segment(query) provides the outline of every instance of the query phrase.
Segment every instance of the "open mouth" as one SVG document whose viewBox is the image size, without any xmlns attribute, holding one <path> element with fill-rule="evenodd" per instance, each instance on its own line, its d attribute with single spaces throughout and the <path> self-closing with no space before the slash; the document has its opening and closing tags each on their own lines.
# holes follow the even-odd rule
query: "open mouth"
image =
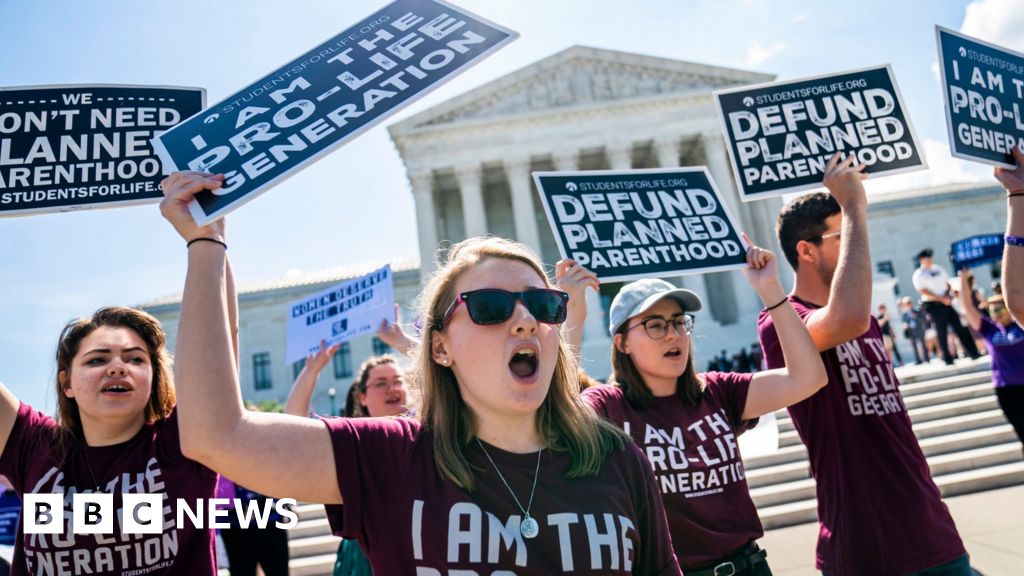
<svg viewBox="0 0 1024 576">
<path fill-rule="evenodd" d="M 116 394 L 126 394 L 131 392 L 132 390 L 131 386 L 123 383 L 111 383 L 102 387 L 101 390 L 102 393 Z"/>
<path fill-rule="evenodd" d="M 671 358 L 679 358 L 681 355 L 681 350 L 678 348 L 672 348 L 663 355 L 664 357 Z"/>
<path fill-rule="evenodd" d="M 536 374 L 538 366 L 538 360 L 536 352 L 532 349 L 524 348 L 517 351 L 513 356 L 509 363 L 510 369 L 514 375 L 520 378 L 530 378 Z"/>
</svg>

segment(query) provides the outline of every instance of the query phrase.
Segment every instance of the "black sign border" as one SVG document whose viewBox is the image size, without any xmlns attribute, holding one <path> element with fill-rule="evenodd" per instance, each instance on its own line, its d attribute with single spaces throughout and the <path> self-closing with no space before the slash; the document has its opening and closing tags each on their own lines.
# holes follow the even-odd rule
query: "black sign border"
<svg viewBox="0 0 1024 576">
<path fill-rule="evenodd" d="M 461 66 L 440 77 L 430 86 L 381 115 L 308 158 L 223 207 L 208 215 L 195 199 L 187 207 L 199 226 L 209 224 L 238 209 L 339 148 L 379 125 L 447 83 L 493 53 L 519 38 L 520 34 L 514 30 L 498 24 L 473 12 L 443 0 L 428 0 L 461 14 L 466 14 L 482 23 L 507 34 L 508 36 Z M 377 14 L 400 0 L 396 0 L 374 10 L 365 16 L 318 42 L 312 44 L 310 49 L 271 68 L 264 74 L 239 87 L 239 91 L 293 62 L 313 48 L 317 47 L 351 27 Z M 163 163 L 165 174 L 181 169 L 173 161 L 159 138 L 153 138 L 153 146 Z M 176 128 L 183 126 L 206 113 L 209 108 L 223 104 L 238 92 L 237 90 L 215 104 L 207 107 L 191 117 L 182 121 Z"/>
<path fill-rule="evenodd" d="M 0 86 L 0 95 L 7 91 L 54 89 L 82 89 L 87 90 L 91 88 L 136 89 L 156 89 L 198 91 L 200 95 L 200 112 L 207 107 L 207 91 L 204 87 L 188 86 L 154 85 L 104 83 L 84 83 L 82 84 L 60 84 L 17 86 Z M 87 204 L 81 204 L 34 209 L 23 209 L 7 211 L 0 211 L 0 218 L 21 217 L 36 215 L 111 209 L 126 207 L 147 205 L 159 203 L 162 199 L 160 196 L 155 198 L 138 199 Z M 162 163 L 163 159 L 153 144 L 153 140 L 150 140 L 152 155 Z"/>
<path fill-rule="evenodd" d="M 745 249 L 750 248 L 740 233 L 744 231 L 732 213 L 728 202 L 722 195 L 707 166 L 638 169 L 622 170 L 584 170 L 562 171 L 541 171 L 531 172 L 543 206 L 562 259 L 568 259 L 568 254 L 563 244 L 561 235 L 553 225 L 555 221 L 541 179 L 545 177 L 600 176 L 622 176 L 648 174 L 659 174 L 702 173 L 706 178 L 712 190 L 719 202 L 730 224 L 739 237 L 740 245 Z M 673 278 L 686 275 L 694 275 L 743 269 L 747 267 L 746 262 L 729 265 L 659 272 L 655 275 L 647 273 L 612 276 L 598 276 L 600 283 L 605 283 L 636 280 L 646 278 Z"/>
<path fill-rule="evenodd" d="M 1018 167 L 1014 164 L 1004 163 L 977 156 L 970 155 L 958 152 L 956 148 L 956 142 L 952 124 L 951 110 L 948 98 L 948 86 L 945 74 L 944 59 L 941 34 L 946 33 L 955 37 L 982 45 L 994 50 L 1014 55 L 1024 60 L 1024 54 L 959 32 L 951 29 L 935 25 L 938 62 L 944 109 L 951 156 L 964 160 L 1005 168 L 1012 170 Z"/>
<path fill-rule="evenodd" d="M 929 169 L 928 163 L 910 115 L 890 64 L 886 63 L 882 65 L 865 67 L 829 73 L 785 81 L 776 81 L 719 90 L 713 92 L 713 98 L 718 114 L 720 126 L 723 134 L 731 165 L 741 201 L 748 202 L 773 198 L 794 193 L 825 188 L 820 182 L 783 188 L 769 192 L 762 192 L 748 195 L 738 169 L 733 150 L 733 143 L 730 137 L 719 98 L 722 95 L 773 87 L 781 88 L 790 84 L 826 79 L 841 75 L 853 74 L 877 70 L 884 68 L 888 75 L 919 159 L 921 160 L 921 165 L 876 172 L 871 176 L 883 177 Z"/>
</svg>

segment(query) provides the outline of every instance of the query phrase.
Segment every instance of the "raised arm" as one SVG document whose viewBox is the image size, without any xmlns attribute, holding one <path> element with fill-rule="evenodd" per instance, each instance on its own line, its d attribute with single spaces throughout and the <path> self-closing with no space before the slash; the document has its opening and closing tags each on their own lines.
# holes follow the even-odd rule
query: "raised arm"
<svg viewBox="0 0 1024 576">
<path fill-rule="evenodd" d="M 408 357 L 411 357 L 416 347 L 420 344 L 418 340 L 409 336 L 398 323 L 399 317 L 399 304 L 395 302 L 394 309 L 394 321 L 389 321 L 385 318 L 381 323 L 377 331 L 377 337 L 384 343 Z"/>
<path fill-rule="evenodd" d="M 232 348 L 234 356 L 235 366 L 236 373 L 240 370 L 239 324 L 237 291 L 233 273 L 229 260 L 225 259 L 225 267 L 226 287 L 228 314 L 228 325 L 232 340 Z"/>
<path fill-rule="evenodd" d="M 174 372 L 177 392 L 180 441 L 184 454 L 241 484 L 271 496 L 288 496 L 309 502 L 341 503 L 332 447 L 326 427 L 318 421 L 279 414 L 252 412 L 243 410 L 229 317 L 228 272 L 223 221 L 199 227 L 188 212 L 187 203 L 201 190 L 219 188 L 223 179 L 208 173 L 186 172 L 172 174 L 161 183 L 165 197 L 160 210 L 190 246 L 188 250 L 188 268 L 181 308 Z"/>
<path fill-rule="evenodd" d="M 599 281 L 597 275 L 572 259 L 563 259 L 557 263 L 555 268 L 557 288 L 569 294 L 569 300 L 566 320 L 563 326 L 563 336 L 578 360 L 579 358 L 585 321 L 587 316 L 586 299 L 586 288 L 591 286 L 596 292 L 599 288 Z"/>
<path fill-rule="evenodd" d="M 958 272 L 961 284 L 961 288 L 958 292 L 960 301 L 966 318 L 971 329 L 978 331 L 982 323 L 982 317 L 980 312 L 972 301 L 971 291 L 968 287 L 967 274 L 967 269 L 962 269 Z"/>
<path fill-rule="evenodd" d="M 308 355 L 304 367 L 294 382 L 287 398 L 284 408 L 284 413 L 297 416 L 307 417 L 309 413 L 312 394 L 319 376 L 324 368 L 340 347 L 340 343 L 328 347 L 325 341 L 321 341 L 320 348 L 316 353 Z"/>
<path fill-rule="evenodd" d="M 1024 154 L 1015 146 L 1012 153 L 1017 167 L 1012 170 L 995 167 L 995 178 L 1007 189 L 1007 220 L 1006 237 L 1024 238 Z M 1002 286 L 1003 294 L 1008 310 L 1018 323 L 1024 324 L 1024 246 L 1008 242 L 1004 249 L 1002 270 L 1003 274 Z"/>
<path fill-rule="evenodd" d="M 837 154 L 828 162 L 824 184 L 842 208 L 839 256 L 831 285 L 828 303 L 811 314 L 806 321 L 807 329 L 819 351 L 828 350 L 841 343 L 857 337 L 866 332 L 870 325 L 871 307 L 872 276 L 867 226 L 867 204 L 866 195 L 862 181 L 868 176 L 863 172 L 865 165 L 854 165 L 854 156 L 850 155 L 840 162 Z"/>
<path fill-rule="evenodd" d="M 0 383 L 0 454 L 2 454 L 12 431 L 15 423 L 20 405 L 20 401 L 14 395 L 3 383 Z"/>
<path fill-rule="evenodd" d="M 818 351 L 808 332 L 807 328 L 788 300 L 779 280 L 775 255 L 770 251 L 751 245 L 747 252 L 748 267 L 742 271 L 770 313 L 778 335 L 785 361 L 784 368 L 757 372 L 753 375 L 742 416 L 744 420 L 752 419 L 798 402 L 811 395 L 826 384 L 827 376 Z M 744 239 L 750 244 L 750 240 L 744 234 Z"/>
</svg>

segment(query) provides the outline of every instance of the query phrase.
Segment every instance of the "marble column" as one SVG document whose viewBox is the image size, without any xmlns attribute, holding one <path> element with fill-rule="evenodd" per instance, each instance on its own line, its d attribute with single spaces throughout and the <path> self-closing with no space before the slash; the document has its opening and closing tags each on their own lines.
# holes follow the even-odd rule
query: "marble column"
<svg viewBox="0 0 1024 576">
<path fill-rule="evenodd" d="M 718 326 L 719 325 L 709 310 L 708 292 L 702 275 L 689 275 L 679 277 L 676 283 L 698 295 L 703 304 L 704 313 L 700 316 L 702 325 Z M 676 167 L 680 165 L 679 159 L 678 138 L 670 137 L 655 138 L 654 148 L 659 167 Z"/>
<path fill-rule="evenodd" d="M 614 144 L 606 147 L 606 152 L 611 169 L 616 170 L 628 170 L 632 169 L 632 144 Z"/>
<path fill-rule="evenodd" d="M 755 242 L 770 245 L 771 233 L 765 229 L 771 225 L 764 222 L 763 210 L 755 203 L 743 203 L 739 198 L 739 194 L 733 176 L 732 168 L 728 158 L 724 140 L 719 132 L 705 132 L 701 136 L 705 159 L 709 170 L 737 223 Z M 762 305 L 760 299 L 750 285 L 736 274 L 731 274 L 735 290 L 740 322 L 756 316 Z"/>
<path fill-rule="evenodd" d="M 408 175 L 414 197 L 418 231 L 421 277 L 426 279 L 435 267 L 435 254 L 439 240 L 437 230 L 433 192 L 434 177 L 432 171 L 427 171 Z"/>
<path fill-rule="evenodd" d="M 588 365 L 595 365 L 595 359 L 608 354 L 610 344 L 604 312 L 599 296 L 595 291 L 588 289 L 586 293 L 587 315 L 584 325 L 581 349 L 581 366 L 584 370 L 588 370 Z M 563 150 L 552 153 L 552 161 L 557 171 L 573 171 L 578 170 L 578 151 Z"/>
<path fill-rule="evenodd" d="M 552 153 L 552 161 L 556 171 L 573 171 L 578 170 L 578 161 L 579 155 L 577 151 L 562 150 L 557 152 Z"/>
<path fill-rule="evenodd" d="M 482 191 L 482 170 L 479 164 L 456 166 L 455 171 L 459 187 L 460 199 L 461 197 L 465 233 L 467 237 L 481 236 L 487 233 L 487 223 Z"/>
<path fill-rule="evenodd" d="M 509 185 L 513 212 L 515 231 L 517 241 L 528 245 L 538 254 L 542 253 L 535 209 L 533 203 L 533 193 L 531 187 L 530 160 L 528 156 L 504 162 L 504 166 Z"/>
<path fill-rule="evenodd" d="M 659 167 L 679 167 L 679 161 L 678 138 L 670 137 L 655 138 L 654 145 L 654 149 L 657 162 Z"/>
<path fill-rule="evenodd" d="M 751 229 L 750 233 L 756 233 L 752 228 L 748 212 L 742 205 L 733 179 L 732 169 L 724 145 L 724 141 L 719 133 L 706 132 L 701 135 L 701 142 L 704 154 L 704 160 L 722 196 L 734 218 L 741 221 L 738 224 L 745 230 Z"/>
</svg>

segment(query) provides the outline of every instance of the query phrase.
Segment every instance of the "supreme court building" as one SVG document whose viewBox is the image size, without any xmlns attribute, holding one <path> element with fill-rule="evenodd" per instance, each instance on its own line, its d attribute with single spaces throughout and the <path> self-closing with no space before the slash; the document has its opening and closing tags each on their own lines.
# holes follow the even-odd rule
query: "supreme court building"
<svg viewBox="0 0 1024 576">
<path fill-rule="evenodd" d="M 530 173 L 534 171 L 649 168 L 706 165 L 740 226 L 757 243 L 775 247 L 773 223 L 782 202 L 777 199 L 744 204 L 739 200 L 713 99 L 713 90 L 773 80 L 771 75 L 601 49 L 574 46 L 392 125 L 389 129 L 406 166 L 416 210 L 423 278 L 434 269 L 439 246 L 486 233 L 514 239 L 531 246 L 552 268 L 560 255 Z M 756 341 L 754 324 L 761 302 L 738 271 L 670 279 L 699 295 L 705 304 L 694 333 L 699 368 L 723 348 L 731 353 Z M 601 297 L 588 298 L 588 316 L 583 345 L 583 367 L 598 379 L 609 375 L 610 342 L 605 311 L 621 284 L 603 286 Z"/>
<path fill-rule="evenodd" d="M 742 229 L 756 242 L 777 252 L 784 289 L 792 287 L 792 274 L 775 241 L 774 223 L 782 203 L 779 198 L 748 203 L 739 202 L 712 94 L 715 89 L 772 80 L 771 75 L 594 48 L 572 47 L 388 127 L 406 167 L 417 218 L 420 258 L 391 264 L 395 274 L 395 298 L 402 306 L 400 321 L 414 332 L 413 306 L 421 285 L 436 267 L 438 248 L 474 235 L 489 234 L 515 239 L 531 246 L 552 269 L 560 256 L 531 177 L 531 171 L 645 168 L 706 165 Z M 1006 219 L 1004 192 L 993 182 L 980 185 L 954 185 L 869 195 L 869 230 L 876 285 L 875 303 L 888 302 L 892 312 L 897 294 L 915 296 L 910 278 L 915 266 L 910 258 L 925 246 L 935 248 L 936 262 L 950 270 L 947 252 L 951 242 L 971 235 L 1000 232 Z M 241 391 L 246 399 L 283 401 L 301 365 L 285 363 L 287 303 L 381 267 L 377 262 L 239 285 Z M 705 370 L 708 360 L 725 349 L 730 355 L 756 342 L 756 318 L 763 305 L 739 271 L 668 279 L 699 294 L 706 307 L 697 316 L 694 336 L 696 369 Z M 319 378 L 312 402 L 319 413 L 338 412 L 360 362 L 387 349 L 372 333 L 348 342 Z M 609 375 L 611 342 L 605 312 L 621 283 L 603 285 L 600 296 L 588 292 L 588 315 L 582 351 L 582 367 L 601 380 Z M 142 304 L 164 323 L 173 344 L 180 307 L 180 294 Z M 976 270 L 979 286 L 987 287 L 997 272 L 996 266 Z"/>
</svg>

